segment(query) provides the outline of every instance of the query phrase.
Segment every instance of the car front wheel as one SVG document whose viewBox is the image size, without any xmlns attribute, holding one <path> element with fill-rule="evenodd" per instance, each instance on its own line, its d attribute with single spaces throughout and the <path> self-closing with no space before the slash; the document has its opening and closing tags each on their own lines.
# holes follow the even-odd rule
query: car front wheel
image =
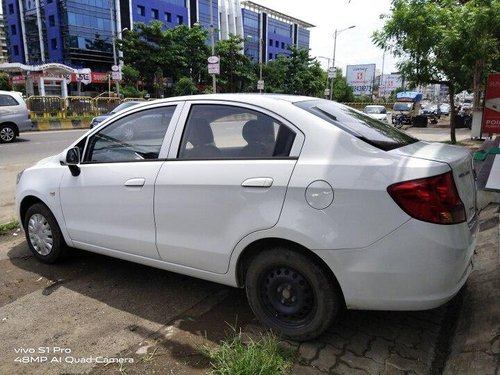
<svg viewBox="0 0 500 375">
<path fill-rule="evenodd" d="M 302 254 L 285 248 L 278 247 L 262 252 L 253 259 L 246 273 L 246 291 L 248 300 L 251 307 L 258 319 L 277 333 L 294 340 L 303 341 L 313 339 L 325 331 L 332 323 L 340 309 L 340 299 L 338 291 L 321 267 Z"/>
<path fill-rule="evenodd" d="M 0 128 L 0 142 L 5 143 L 12 142 L 14 141 L 16 137 L 16 133 L 14 127 L 11 125 L 2 125 Z"/>
<path fill-rule="evenodd" d="M 37 203 L 28 208 L 24 221 L 24 229 L 26 234 L 26 238 L 30 249 L 34 256 L 44 262 L 49 263 L 53 263 L 60 259 L 66 249 L 66 245 L 58 225 L 55 218 L 47 206 L 41 203 Z"/>
</svg>

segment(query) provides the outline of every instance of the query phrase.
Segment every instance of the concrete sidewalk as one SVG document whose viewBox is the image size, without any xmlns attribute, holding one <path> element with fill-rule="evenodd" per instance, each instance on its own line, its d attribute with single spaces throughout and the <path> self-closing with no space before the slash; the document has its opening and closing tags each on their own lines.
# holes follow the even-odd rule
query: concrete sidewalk
<svg viewBox="0 0 500 375">
<path fill-rule="evenodd" d="M 462 307 L 458 319 L 456 331 L 452 341 L 451 348 L 443 374 L 479 374 L 484 375 L 489 374 L 496 375 L 500 374 L 500 264 L 499 219 L 500 205 L 489 205 L 481 214 L 480 233 L 476 253 L 474 257 L 474 265 L 475 269 L 468 281 L 467 286 L 462 292 Z"/>
</svg>

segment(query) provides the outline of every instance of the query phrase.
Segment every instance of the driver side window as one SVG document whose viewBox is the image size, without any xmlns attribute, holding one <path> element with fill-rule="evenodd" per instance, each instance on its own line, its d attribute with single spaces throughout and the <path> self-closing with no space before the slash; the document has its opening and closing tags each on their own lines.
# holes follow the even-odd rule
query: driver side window
<svg viewBox="0 0 500 375">
<path fill-rule="evenodd" d="M 145 160 L 153 160 L 158 159 L 159 153 L 169 124 L 175 110 L 176 106 L 169 106 L 141 111 L 122 118 L 107 126 L 92 136 L 89 141 L 84 161 L 88 163 L 136 161 Z"/>
</svg>

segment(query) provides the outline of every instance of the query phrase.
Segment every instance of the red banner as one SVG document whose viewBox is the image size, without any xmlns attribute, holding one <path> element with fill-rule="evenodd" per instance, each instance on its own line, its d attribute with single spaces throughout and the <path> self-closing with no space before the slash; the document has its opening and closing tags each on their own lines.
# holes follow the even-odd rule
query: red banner
<svg viewBox="0 0 500 375">
<path fill-rule="evenodd" d="M 39 73 L 32 73 L 31 76 L 35 85 L 37 85 L 39 77 L 43 77 L 49 80 L 51 78 L 61 79 L 65 77 L 71 82 L 77 82 L 77 75 L 74 73 L 62 75 L 63 74 Z M 109 73 L 99 72 L 91 72 L 91 84 L 99 84 L 108 83 L 108 79 Z M 21 75 L 17 76 L 13 76 L 11 79 L 12 84 L 17 85 L 25 85 L 25 76 Z"/>
<path fill-rule="evenodd" d="M 485 103 L 483 116 L 482 123 L 482 133 L 500 133 L 500 73 L 491 73 L 488 77 L 485 98 Z"/>
</svg>

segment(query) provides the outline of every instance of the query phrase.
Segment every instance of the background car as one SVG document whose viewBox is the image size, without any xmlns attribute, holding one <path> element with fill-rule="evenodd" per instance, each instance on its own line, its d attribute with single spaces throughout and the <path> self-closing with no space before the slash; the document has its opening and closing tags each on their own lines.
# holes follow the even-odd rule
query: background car
<svg viewBox="0 0 500 375">
<path fill-rule="evenodd" d="M 109 117 L 120 111 L 138 104 L 143 103 L 140 101 L 128 101 L 120 104 L 111 111 L 109 112 L 93 118 L 90 124 L 90 128 L 92 128 L 96 126 L 103 121 Z"/>
<path fill-rule="evenodd" d="M 440 103 L 440 108 L 442 116 L 443 115 L 449 115 L 450 113 L 450 105 L 446 103 L 442 103 L 441 105 Z"/>
<path fill-rule="evenodd" d="M 381 105 L 369 105 L 364 107 L 363 112 L 369 116 L 378 120 L 380 120 L 386 122 L 388 121 L 387 112 L 385 106 Z"/>
<path fill-rule="evenodd" d="M 310 340 L 329 328 L 342 308 L 384 310 L 421 310 L 434 308 L 448 301 L 461 289 L 470 274 L 478 230 L 474 173 L 469 149 L 438 143 L 425 143 L 346 105 L 318 98 L 280 95 L 239 94 L 215 94 L 164 99 L 137 105 L 116 114 L 102 125 L 87 132 L 60 154 L 48 158 L 19 174 L 15 206 L 31 252 L 41 261 L 53 263 L 73 247 L 245 289 L 248 301 L 258 319 L 279 334 L 297 340 Z"/>
<path fill-rule="evenodd" d="M 12 91 L 0 91 L 0 142 L 13 142 L 21 131 L 31 130 L 33 126 L 26 104 L 20 93 Z"/>
</svg>

